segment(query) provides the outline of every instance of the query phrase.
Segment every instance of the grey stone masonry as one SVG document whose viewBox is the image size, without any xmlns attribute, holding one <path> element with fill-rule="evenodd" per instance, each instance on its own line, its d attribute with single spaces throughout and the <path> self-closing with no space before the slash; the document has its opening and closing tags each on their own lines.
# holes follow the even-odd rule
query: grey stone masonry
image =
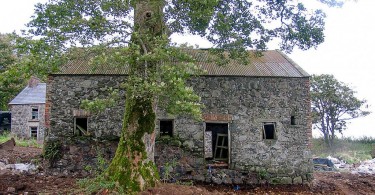
<svg viewBox="0 0 375 195">
<path fill-rule="evenodd" d="M 177 117 L 174 121 L 174 135 L 184 140 L 184 145 L 190 148 L 194 151 L 202 152 L 204 149 L 204 130 L 205 126 L 204 122 L 211 123 L 228 123 L 230 155 L 229 160 L 229 168 L 239 170 L 264 171 L 279 176 L 301 176 L 312 172 L 312 165 L 310 147 L 311 130 L 310 111 L 309 78 L 243 77 L 200 77 L 191 80 L 190 82 L 194 89 L 200 96 L 204 105 L 203 114 L 211 114 L 219 117 L 207 117 L 203 123 L 183 117 Z M 266 122 L 274 123 L 276 128 L 276 138 L 271 140 L 265 140 L 262 138 L 263 126 Z M 159 119 L 168 118 L 166 114 L 158 113 Z M 291 117 L 293 116 L 295 124 L 292 125 Z M 227 114 L 230 118 L 220 117 Z"/>
<path fill-rule="evenodd" d="M 74 122 L 75 118 L 87 118 L 87 129 L 89 133 L 95 137 L 99 137 L 104 139 L 115 136 L 119 136 L 121 131 L 125 102 L 123 98 L 115 107 L 109 108 L 99 114 L 90 114 L 81 110 L 80 105 L 83 100 L 87 99 L 92 100 L 95 98 L 100 98 L 102 99 L 108 97 L 110 91 L 109 87 L 115 89 L 119 89 L 121 84 L 125 82 L 126 78 L 123 76 L 115 76 L 50 76 L 47 86 L 46 115 L 46 119 L 49 136 L 59 138 L 74 136 Z M 125 91 L 121 89 L 119 93 L 121 97 L 125 97 Z"/>
<path fill-rule="evenodd" d="M 45 109 L 45 104 L 28 104 L 22 105 L 11 105 L 11 111 L 12 115 L 11 120 L 11 132 L 16 135 L 20 137 L 26 138 L 30 138 L 32 136 L 31 133 L 31 128 L 33 128 L 33 130 L 37 129 L 37 140 L 42 141 L 44 140 L 45 120 L 45 115 L 44 117 Z M 32 118 L 32 113 L 33 109 L 37 109 L 37 118 L 33 117 Z"/>
<path fill-rule="evenodd" d="M 157 120 L 173 120 L 173 136 L 183 141 L 181 146 L 192 151 L 202 166 L 201 170 L 206 170 L 207 154 L 213 153 L 211 142 L 203 141 L 210 139 L 206 129 L 210 123 L 227 125 L 228 147 L 228 169 L 260 173 L 267 176 L 268 180 L 274 183 L 300 183 L 309 179 L 312 172 L 312 158 L 310 150 L 311 126 L 309 84 L 309 77 L 258 77 L 224 76 L 204 76 L 191 79 L 189 83 L 202 99 L 202 103 L 206 106 L 203 110 L 203 122 L 196 121 L 185 116 L 172 116 L 165 113 L 159 107 L 157 115 Z M 87 128 L 93 137 L 104 139 L 117 137 L 120 135 L 124 110 L 124 98 L 115 107 L 107 109 L 99 114 L 90 114 L 79 109 L 81 100 L 107 97 L 109 92 L 108 87 L 119 88 L 121 96 L 125 98 L 125 90 L 120 88 L 121 83 L 126 82 L 126 76 L 116 75 L 51 75 L 47 85 L 46 119 L 49 136 L 54 139 L 64 140 L 65 138 L 74 136 L 74 131 L 75 118 L 87 118 Z M 271 139 L 265 139 L 265 129 L 267 124 L 271 124 L 274 129 Z M 160 130 L 159 122 L 156 120 L 156 133 Z M 213 176 L 210 181 L 218 179 Z M 221 182 L 227 182 L 222 177 Z M 75 155 L 68 153 L 63 155 Z M 197 178 L 204 179 L 198 175 Z"/>
</svg>

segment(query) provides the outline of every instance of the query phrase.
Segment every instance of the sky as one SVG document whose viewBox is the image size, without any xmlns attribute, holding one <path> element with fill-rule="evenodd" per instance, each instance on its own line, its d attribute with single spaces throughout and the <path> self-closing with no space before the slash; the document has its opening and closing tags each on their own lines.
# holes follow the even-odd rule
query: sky
<svg viewBox="0 0 375 195">
<path fill-rule="evenodd" d="M 337 79 L 347 84 L 358 93 L 355 95 L 360 99 L 366 99 L 369 106 L 369 110 L 373 113 L 368 116 L 351 120 L 347 129 L 344 133 L 344 137 L 355 137 L 370 136 L 375 137 L 375 87 L 371 87 L 375 82 L 375 68 L 373 66 L 375 62 L 375 54 L 374 50 L 375 42 L 375 13 L 373 9 L 375 6 L 375 0 L 359 0 L 356 2 L 352 0 L 346 2 L 342 8 L 332 8 L 322 7 L 325 11 L 327 15 L 325 32 L 325 42 L 319 45 L 317 49 L 312 49 L 305 51 L 296 49 L 288 56 L 310 74 L 332 74 Z M 14 31 L 19 32 L 29 20 L 34 11 L 34 4 L 41 2 L 46 2 L 46 0 L 0 0 L 0 33 L 9 33 Z M 211 45 L 198 37 L 186 36 L 173 36 L 172 40 L 179 43 L 189 42 L 192 46 L 196 44 L 203 48 L 207 48 Z M 320 136 L 319 131 L 313 130 L 313 136 Z M 278 49 L 275 45 L 268 49 Z M 314 2 L 310 0 L 302 2 Z M 315 4 L 312 6 L 321 6 Z"/>
</svg>

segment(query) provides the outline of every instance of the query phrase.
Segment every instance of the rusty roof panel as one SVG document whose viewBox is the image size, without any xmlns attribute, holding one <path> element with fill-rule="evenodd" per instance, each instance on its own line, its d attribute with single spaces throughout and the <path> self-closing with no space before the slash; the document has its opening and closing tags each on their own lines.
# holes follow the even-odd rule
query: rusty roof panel
<svg viewBox="0 0 375 195">
<path fill-rule="evenodd" d="M 232 60 L 227 64 L 223 66 L 218 66 L 212 59 L 208 51 L 206 50 L 194 50 L 189 52 L 196 60 L 196 63 L 206 70 L 206 75 L 213 76 L 249 76 L 272 77 L 308 77 L 309 75 L 300 67 L 283 53 L 277 50 L 273 50 L 262 52 L 263 56 L 259 57 L 254 57 L 253 53 L 249 53 L 250 58 L 250 64 L 244 65 L 238 60 Z M 128 72 L 128 66 L 120 67 L 116 67 L 106 64 L 94 67 L 90 65 L 89 60 L 81 59 L 75 59 L 77 60 L 72 60 L 63 66 L 58 74 L 71 75 L 93 75 L 97 74 L 112 75 L 116 74 L 119 75 L 126 75 Z"/>
</svg>

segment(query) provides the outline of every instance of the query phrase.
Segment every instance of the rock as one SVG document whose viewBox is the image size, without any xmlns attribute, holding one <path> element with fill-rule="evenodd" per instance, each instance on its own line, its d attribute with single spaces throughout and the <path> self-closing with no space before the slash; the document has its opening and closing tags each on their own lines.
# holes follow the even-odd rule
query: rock
<svg viewBox="0 0 375 195">
<path fill-rule="evenodd" d="M 183 147 L 188 148 L 190 149 L 194 147 L 194 142 L 189 140 L 190 141 L 186 141 L 183 143 Z"/>
<path fill-rule="evenodd" d="M 212 177 L 212 181 L 213 183 L 218 185 L 222 184 L 222 180 L 220 178 L 216 177 Z"/>
<path fill-rule="evenodd" d="M 6 164 L 2 162 L 0 162 L 0 170 L 6 169 L 5 168 Z"/>
<path fill-rule="evenodd" d="M 13 187 L 8 187 L 7 190 L 8 193 L 15 193 L 16 191 L 17 190 Z"/>
<path fill-rule="evenodd" d="M 258 176 L 257 178 L 256 174 L 249 174 L 245 181 L 245 183 L 249 185 L 258 184 L 259 180 L 258 182 Z"/>
<path fill-rule="evenodd" d="M 229 177 L 224 177 L 222 180 L 223 183 L 229 185 L 233 183 L 231 178 Z"/>
<path fill-rule="evenodd" d="M 212 177 L 210 176 L 206 176 L 205 179 L 206 184 L 207 183 L 211 183 L 212 181 Z"/>
<path fill-rule="evenodd" d="M 288 177 L 282 177 L 280 181 L 281 184 L 292 184 L 293 182 L 292 183 L 292 178 Z"/>
<path fill-rule="evenodd" d="M 233 184 L 235 184 L 239 185 L 243 184 L 243 182 L 242 178 L 238 177 L 235 177 L 233 180 Z"/>
<path fill-rule="evenodd" d="M 13 150 L 13 149 L 16 144 L 14 138 L 12 137 L 11 139 L 1 144 L 0 145 L 0 150 Z"/>
<path fill-rule="evenodd" d="M 76 154 L 79 150 L 79 148 L 75 146 L 71 146 L 70 145 L 69 150 L 71 154 Z"/>
<path fill-rule="evenodd" d="M 271 178 L 271 184 L 292 184 L 292 178 L 288 177 L 278 177 L 274 178 Z"/>
<path fill-rule="evenodd" d="M 297 177 L 293 179 L 293 184 L 302 184 L 303 182 L 301 175 L 300 177 Z"/>
<path fill-rule="evenodd" d="M 199 175 L 194 175 L 193 178 L 193 180 L 201 182 L 204 182 L 205 181 L 205 177 L 201 174 L 197 174 Z"/>
</svg>

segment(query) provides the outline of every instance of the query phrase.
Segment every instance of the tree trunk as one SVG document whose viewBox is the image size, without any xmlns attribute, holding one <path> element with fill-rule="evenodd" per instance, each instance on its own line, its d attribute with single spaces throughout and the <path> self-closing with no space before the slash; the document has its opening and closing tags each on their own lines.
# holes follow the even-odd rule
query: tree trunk
<svg viewBox="0 0 375 195">
<path fill-rule="evenodd" d="M 125 108 L 126 112 L 124 118 L 124 126 L 118 147 L 115 156 L 110 165 L 107 171 L 107 176 L 113 181 L 117 182 L 128 192 L 136 192 L 155 185 L 159 178 L 156 168 L 153 162 L 153 151 L 155 140 L 154 125 L 155 127 L 155 114 L 151 100 L 131 99 L 127 99 Z"/>
<path fill-rule="evenodd" d="M 154 164 L 155 126 L 155 110 L 156 108 L 155 97 L 148 93 L 140 93 L 136 95 L 137 91 L 133 90 L 127 90 L 123 127 L 119 144 L 115 155 L 105 175 L 112 181 L 118 182 L 121 187 L 129 194 L 135 192 L 154 186 L 159 179 L 158 172 Z M 157 40 L 163 39 L 164 27 L 162 10 L 164 1 L 160 0 L 139 0 L 134 2 L 134 33 L 131 42 L 140 46 L 139 53 L 143 55 L 153 51 L 152 50 L 156 45 L 161 43 Z M 152 72 L 156 70 L 156 66 L 155 62 L 140 61 L 134 56 L 134 64 L 130 64 L 130 74 L 135 75 L 146 82 L 150 81 L 149 80 L 147 72 Z M 132 86 L 132 79 L 129 79 L 130 86 Z"/>
</svg>

